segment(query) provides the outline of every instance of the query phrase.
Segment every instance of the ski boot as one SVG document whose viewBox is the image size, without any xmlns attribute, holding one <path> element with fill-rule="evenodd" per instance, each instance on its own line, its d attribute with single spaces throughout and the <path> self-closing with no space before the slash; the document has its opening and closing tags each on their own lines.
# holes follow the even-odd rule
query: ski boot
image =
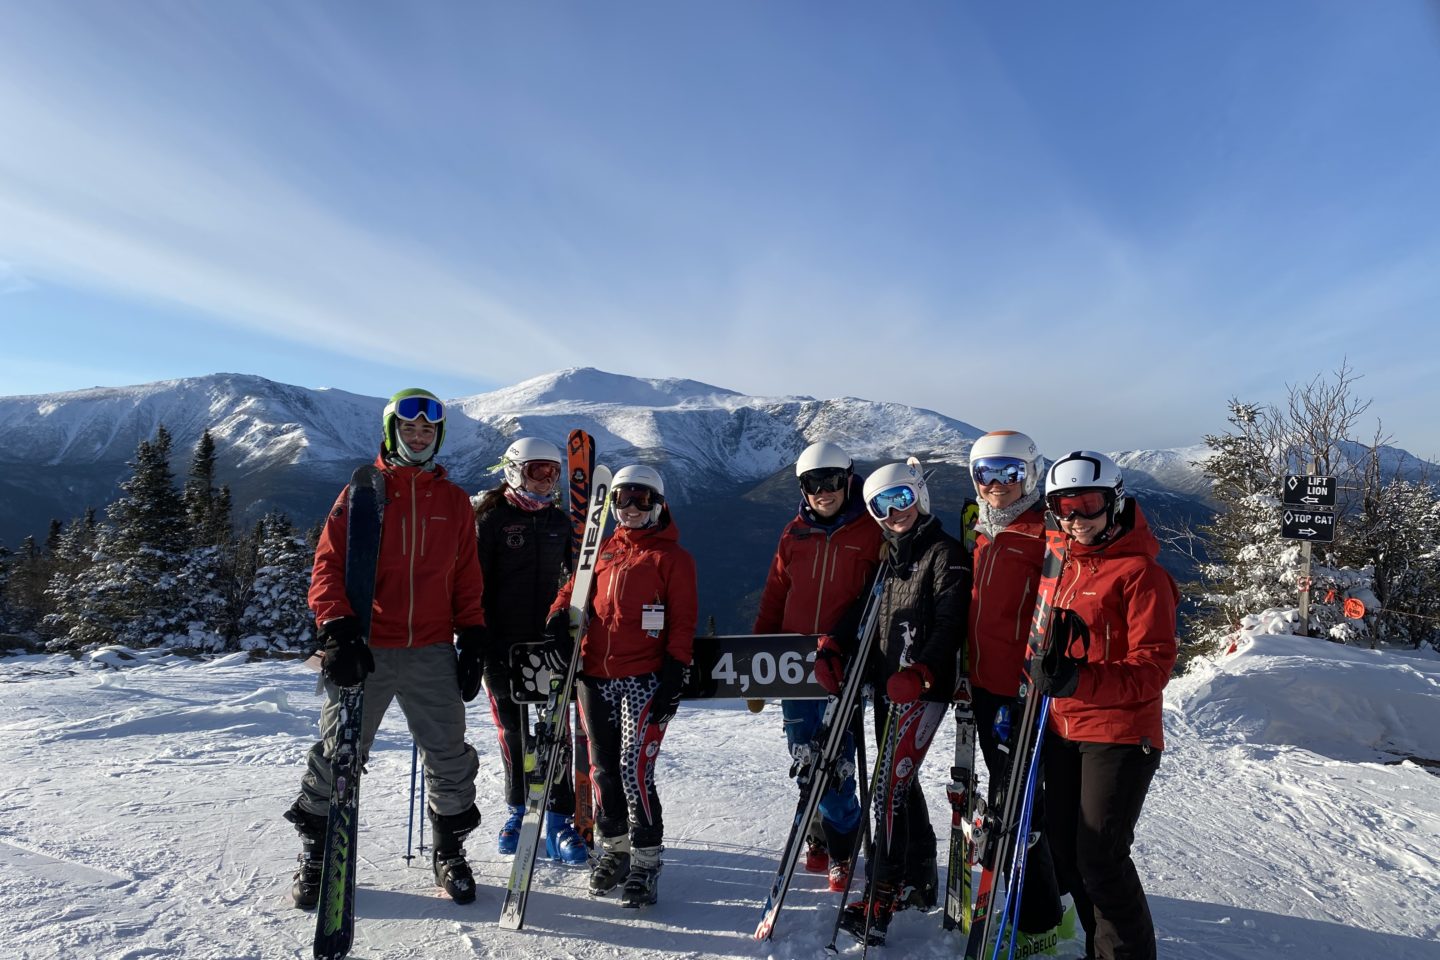
<svg viewBox="0 0 1440 960">
<path fill-rule="evenodd" d="M 824 827 L 824 836 L 829 858 L 828 877 L 828 889 L 832 892 L 844 892 L 847 888 L 850 880 L 851 862 L 859 835 L 859 827 L 854 828 L 847 832 L 843 832 L 826 823 Z"/>
<path fill-rule="evenodd" d="M 297 801 L 283 816 L 294 825 L 301 838 L 302 849 L 298 857 L 299 867 L 294 874 L 290 893 L 295 906 L 304 910 L 314 909 L 318 902 L 322 871 L 327 817 L 309 813 L 301 808 Z"/>
<path fill-rule="evenodd" d="M 850 870 L 848 861 L 840 860 L 832 860 L 829 867 L 828 876 L 828 889 L 832 892 L 843 893 L 850 884 Z"/>
<path fill-rule="evenodd" d="M 899 909 L 914 907 L 922 912 L 928 912 L 935 909 L 938 903 L 938 873 L 935 855 L 932 852 L 907 869 L 907 878 L 902 888 Z"/>
<path fill-rule="evenodd" d="M 631 867 L 622 892 L 622 907 L 635 908 L 656 904 L 658 897 L 658 877 L 662 867 L 660 857 L 664 846 L 657 845 L 649 847 L 634 847 L 631 852 Z"/>
<path fill-rule="evenodd" d="M 588 847 L 573 825 L 572 817 L 554 811 L 546 813 L 546 853 L 552 860 L 571 865 L 581 865 L 587 862 L 589 854 Z"/>
<path fill-rule="evenodd" d="M 896 891 L 891 885 L 877 882 L 869 900 L 861 899 L 845 906 L 841 912 L 839 926 L 854 937 L 858 942 L 871 946 L 884 945 L 890 921 L 895 911 Z"/>
<path fill-rule="evenodd" d="M 475 901 L 476 893 L 474 878 L 465 856 L 464 838 L 480 824 L 480 814 L 473 804 L 468 810 L 452 815 L 440 815 L 431 810 L 434 846 L 432 865 L 435 882 L 456 904 L 467 904 Z"/>
<path fill-rule="evenodd" d="M 821 839 L 811 837 L 806 840 L 805 869 L 808 873 L 825 874 L 830 869 L 830 857 L 825 842 Z"/>
<path fill-rule="evenodd" d="M 623 834 L 616 837 L 599 837 L 602 853 L 592 864 L 589 880 L 589 889 L 592 896 L 604 896 L 627 878 L 631 868 L 630 841 L 628 835 Z"/>
<path fill-rule="evenodd" d="M 497 852 L 501 855 L 513 855 L 516 851 L 520 831 L 525 809 L 524 804 L 512 804 L 507 806 L 507 818 L 498 835 L 497 844 Z"/>
</svg>

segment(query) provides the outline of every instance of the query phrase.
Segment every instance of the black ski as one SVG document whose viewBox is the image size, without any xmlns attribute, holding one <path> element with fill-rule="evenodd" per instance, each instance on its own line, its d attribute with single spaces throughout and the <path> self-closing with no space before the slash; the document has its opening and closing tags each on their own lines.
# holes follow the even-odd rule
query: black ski
<svg viewBox="0 0 1440 960">
<path fill-rule="evenodd" d="M 984 833 L 979 855 L 981 877 L 964 957 L 968 960 L 979 960 L 992 933 L 997 935 L 995 903 L 1005 900 L 1005 878 L 1013 857 L 1024 854 L 1026 838 L 1018 835 L 1019 821 L 1029 778 L 1032 757 L 1044 732 L 1040 722 L 1044 697 L 1031 694 L 1032 683 L 1028 677 L 1019 690 L 1019 721 L 1012 733 L 1008 770 L 1003 790 L 994 795 L 994 804 L 985 806 L 977 818 L 977 828 Z M 1067 555 L 1067 539 L 1052 514 L 1046 513 L 1046 547 L 1029 636 L 1030 670 L 1049 649 L 1054 600 Z"/>
<path fill-rule="evenodd" d="M 569 610 L 571 636 L 574 652 L 564 677 L 551 676 L 549 698 L 536 724 L 534 769 L 528 772 L 529 784 L 525 810 L 499 923 L 504 928 L 521 929 L 551 787 L 558 777 L 563 776 L 570 761 L 565 737 L 580 655 L 580 641 L 585 629 L 597 558 L 608 514 L 611 473 L 607 467 L 595 466 L 588 514 L 576 568 Z"/>
<path fill-rule="evenodd" d="M 951 825 L 944 905 L 943 927 L 947 930 L 959 928 L 965 935 L 970 932 L 972 921 L 974 839 L 971 822 L 976 786 L 975 770 L 977 725 L 973 709 L 968 678 L 962 678 L 957 689 L 955 710 L 956 730 L 955 753 L 947 793 L 951 806 Z"/>
<path fill-rule="evenodd" d="M 364 683 L 340 688 L 340 718 L 335 751 L 330 759 L 334 781 L 330 800 L 313 948 L 315 960 L 339 960 L 347 955 L 353 943 L 358 823 L 359 782 L 361 770 L 360 746 Z M 369 642 L 377 565 L 386 495 L 383 473 L 369 463 L 354 470 L 347 490 L 345 586 L 348 601 L 357 620 L 362 640 Z"/>
<path fill-rule="evenodd" d="M 764 903 L 762 916 L 753 936 L 759 941 L 770 938 L 806 838 L 807 829 L 836 770 L 846 733 L 851 728 L 852 716 L 860 706 L 864 671 L 875 639 L 880 609 L 880 601 L 889 567 L 888 562 L 882 562 L 877 572 L 860 624 L 856 651 L 850 659 L 839 695 L 830 695 L 820 728 L 810 746 L 808 764 L 795 770 L 801 794 L 777 871 Z"/>
</svg>

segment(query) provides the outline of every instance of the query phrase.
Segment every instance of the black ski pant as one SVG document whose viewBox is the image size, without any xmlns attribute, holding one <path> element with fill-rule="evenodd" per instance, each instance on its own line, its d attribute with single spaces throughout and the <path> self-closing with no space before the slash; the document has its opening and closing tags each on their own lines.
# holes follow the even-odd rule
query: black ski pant
<svg viewBox="0 0 1440 960">
<path fill-rule="evenodd" d="M 1047 790 L 1047 820 L 1057 872 L 1074 897 L 1078 918 L 1085 931 L 1087 956 L 1102 960 L 1156 960 L 1154 925 L 1138 873 L 1130 854 L 1135 828 L 1162 752 L 1146 745 L 1075 742 L 1051 732 L 1046 735 L 1044 770 Z"/>
<path fill-rule="evenodd" d="M 884 696 L 876 696 L 874 707 L 879 783 L 874 800 L 875 852 L 874 880 L 897 891 L 904 885 L 929 886 L 935 883 L 936 839 L 927 804 L 920 787 L 918 773 L 939 726 L 948 711 L 948 704 L 924 701 L 895 705 L 895 730 L 887 735 L 886 726 L 891 704 Z M 889 795 L 892 799 L 888 808 L 877 799 Z M 867 873 L 872 871 L 867 860 Z"/>
<path fill-rule="evenodd" d="M 592 784 L 595 790 L 597 835 L 606 839 L 629 835 L 633 849 L 661 845 L 664 834 L 662 808 L 654 777 L 660 744 L 667 726 L 652 722 L 653 698 L 659 686 L 658 674 L 650 673 L 631 677 L 615 678 L 579 678 L 578 692 L 582 718 L 589 741 Z"/>
<path fill-rule="evenodd" d="M 1018 926 L 1025 933 L 1044 933 L 1059 924 L 1063 915 L 1062 894 L 1057 877 L 1049 839 L 1045 830 L 1045 793 L 1043 779 L 1044 749 L 1041 753 L 1042 779 L 1036 785 L 1031 823 L 1031 842 L 1027 852 Z M 1019 723 L 1019 705 L 1016 697 L 1006 697 L 975 686 L 972 690 L 972 705 L 976 719 L 978 739 L 988 774 L 987 802 L 992 810 L 996 809 L 997 793 L 1006 784 L 1009 774 L 1009 753 L 1001 749 L 1000 739 L 995 728 L 995 719 L 1002 707 L 1008 709 L 1011 735 Z"/>
<path fill-rule="evenodd" d="M 486 686 L 492 716 L 496 729 L 504 771 L 506 803 L 513 806 L 524 804 L 528 787 L 525 766 L 527 744 L 532 743 L 529 705 L 512 700 L 508 680 L 495 677 L 487 671 Z M 575 803 L 572 765 L 566 764 L 560 776 L 551 788 L 548 805 L 550 811 L 573 815 Z M 564 738 L 569 741 L 569 724 L 567 719 Z"/>
</svg>

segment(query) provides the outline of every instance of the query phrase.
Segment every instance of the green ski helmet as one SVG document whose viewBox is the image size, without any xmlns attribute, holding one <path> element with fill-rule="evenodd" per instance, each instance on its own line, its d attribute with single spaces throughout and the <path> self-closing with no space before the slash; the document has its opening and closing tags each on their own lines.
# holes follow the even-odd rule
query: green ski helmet
<svg viewBox="0 0 1440 960">
<path fill-rule="evenodd" d="M 443 402 L 430 392 L 419 388 L 408 388 L 398 392 L 391 397 L 382 414 L 383 450 L 387 456 L 392 456 L 407 464 L 418 465 L 431 461 L 438 453 L 443 443 L 445 432 L 445 408 Z M 399 440 L 397 420 L 412 421 L 421 417 L 437 426 L 436 438 L 431 446 L 417 453 L 412 451 Z"/>
</svg>

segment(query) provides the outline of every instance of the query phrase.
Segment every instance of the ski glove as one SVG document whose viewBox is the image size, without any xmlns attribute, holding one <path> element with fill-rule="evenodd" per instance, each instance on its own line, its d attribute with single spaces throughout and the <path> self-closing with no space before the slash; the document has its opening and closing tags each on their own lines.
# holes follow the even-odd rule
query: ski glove
<svg viewBox="0 0 1440 960">
<path fill-rule="evenodd" d="M 886 696 L 892 703 L 907 704 L 918 700 L 923 693 L 931 688 L 934 681 L 933 674 L 929 667 L 919 663 L 914 663 L 894 673 L 889 679 L 886 686 Z"/>
<path fill-rule="evenodd" d="M 843 651 L 833 636 L 826 634 L 818 638 L 814 673 L 818 683 L 831 695 L 838 695 L 843 684 L 845 657 Z"/>
<path fill-rule="evenodd" d="M 361 638 L 358 619 L 352 616 L 347 616 L 328 621 L 320 627 L 321 648 L 323 652 L 322 669 L 324 676 L 337 686 L 346 687 L 360 684 L 375 668 L 374 658 L 369 648 Z"/>
<path fill-rule="evenodd" d="M 1077 691 L 1082 669 L 1088 658 L 1090 635 L 1088 627 L 1082 618 L 1070 609 L 1058 608 L 1053 611 L 1048 650 L 1036 665 L 1032 663 L 1033 684 L 1035 692 L 1056 699 L 1072 698 Z M 1078 644 L 1081 651 L 1080 656 L 1072 656 L 1071 649 Z"/>
<path fill-rule="evenodd" d="M 545 640 L 539 651 L 542 665 L 552 673 L 567 673 L 574 650 L 574 645 L 570 636 L 569 611 L 561 610 L 551 615 L 546 624 L 544 632 Z"/>
<path fill-rule="evenodd" d="M 659 683 L 653 698 L 653 722 L 661 725 L 666 724 L 677 712 L 682 694 L 687 666 L 675 658 L 667 654 L 657 674 Z"/>
<path fill-rule="evenodd" d="M 462 698 L 467 703 L 475 699 L 481 688 L 483 673 L 483 660 L 488 644 L 488 631 L 484 625 L 474 625 L 460 628 L 457 634 L 456 644 L 457 658 L 457 679 Z"/>
</svg>

